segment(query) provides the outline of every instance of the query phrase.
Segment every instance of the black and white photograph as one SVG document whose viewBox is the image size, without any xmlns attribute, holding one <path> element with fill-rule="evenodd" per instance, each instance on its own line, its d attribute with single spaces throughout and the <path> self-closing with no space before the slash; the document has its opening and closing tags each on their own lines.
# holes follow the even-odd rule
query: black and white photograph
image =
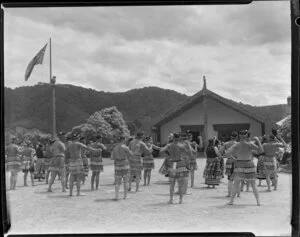
<svg viewBox="0 0 300 237">
<path fill-rule="evenodd" d="M 243 5 L 117 6 L 4 8 L 4 99 L 5 153 L 5 184 L 8 213 L 11 226 L 7 234 L 70 234 L 151 233 L 250 232 L 257 236 L 291 236 L 292 197 L 291 74 L 291 1 L 259 1 Z"/>
</svg>

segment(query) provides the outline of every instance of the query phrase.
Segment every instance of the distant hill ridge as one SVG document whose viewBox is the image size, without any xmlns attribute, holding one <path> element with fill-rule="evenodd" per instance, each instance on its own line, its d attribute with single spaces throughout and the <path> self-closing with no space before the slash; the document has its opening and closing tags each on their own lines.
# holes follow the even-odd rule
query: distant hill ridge
<svg viewBox="0 0 300 237">
<path fill-rule="evenodd" d="M 137 89 L 133 89 L 125 92 L 110 92 L 98 91 L 77 86 L 63 84 L 58 84 L 56 90 L 56 107 L 57 131 L 69 131 L 72 127 L 82 123 L 93 113 L 107 107 L 116 106 L 122 113 L 125 119 L 128 123 L 129 127 L 139 130 L 143 130 L 149 133 L 152 124 L 158 117 L 172 107 L 188 98 L 188 96 L 172 90 L 164 89 L 157 87 L 146 87 Z M 5 127 L 22 127 L 30 129 L 35 128 L 45 132 L 51 132 L 52 128 L 52 87 L 48 84 L 41 83 L 33 86 L 21 87 L 13 89 L 7 87 L 4 89 L 5 105 Z M 262 115 L 270 122 L 274 123 L 282 119 L 285 115 L 286 105 L 255 106 L 247 105 L 243 105 Z"/>
</svg>

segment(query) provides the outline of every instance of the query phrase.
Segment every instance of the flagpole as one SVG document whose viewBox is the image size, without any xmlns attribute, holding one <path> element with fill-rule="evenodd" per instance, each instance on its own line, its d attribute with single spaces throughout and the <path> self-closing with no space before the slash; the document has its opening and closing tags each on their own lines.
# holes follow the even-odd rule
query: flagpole
<svg viewBox="0 0 300 237">
<path fill-rule="evenodd" d="M 54 76 L 52 76 L 52 56 L 51 41 L 51 37 L 49 42 L 50 46 L 49 54 L 50 60 L 50 83 L 52 86 L 52 123 L 53 121 L 52 130 L 52 138 L 55 139 L 56 137 L 56 108 L 55 103 L 56 105 L 55 96 L 55 87 L 56 77 Z"/>
</svg>

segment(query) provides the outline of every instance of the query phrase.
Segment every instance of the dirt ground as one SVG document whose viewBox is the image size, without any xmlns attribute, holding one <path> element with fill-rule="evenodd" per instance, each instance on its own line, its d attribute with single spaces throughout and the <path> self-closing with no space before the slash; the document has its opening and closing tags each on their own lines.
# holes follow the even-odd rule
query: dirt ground
<svg viewBox="0 0 300 237">
<path fill-rule="evenodd" d="M 9 210 L 12 226 L 8 234 L 48 234 L 91 233 L 122 233 L 193 232 L 251 232 L 258 236 L 291 236 L 290 214 L 291 210 L 291 174 L 280 173 L 278 191 L 267 192 L 266 182 L 263 180 L 263 186 L 258 188 L 262 205 L 257 207 L 253 192 L 242 192 L 240 198 L 236 198 L 234 206 L 226 205 L 230 199 L 224 197 L 227 193 L 227 178 L 223 179 L 221 184 L 215 189 L 207 189 L 202 175 L 206 159 L 197 159 L 198 169 L 195 174 L 195 188 L 189 188 L 190 195 L 185 195 L 183 205 L 178 204 L 178 196 L 175 196 L 175 204 L 171 205 L 167 203 L 169 199 L 169 186 L 166 178 L 157 173 L 164 159 L 155 159 L 155 168 L 152 172 L 151 186 L 141 186 L 141 192 L 129 192 L 129 200 L 114 201 L 113 170 L 113 163 L 107 159 L 106 164 L 100 178 L 100 189 L 96 191 L 90 191 L 90 174 L 82 190 L 85 195 L 80 197 L 75 196 L 69 197 L 67 192 L 62 194 L 60 181 L 56 180 L 53 189 L 54 193 L 47 193 L 47 186 L 44 182 L 36 182 L 36 186 L 23 187 L 23 174 L 19 173 L 17 190 L 7 192 Z M 8 172 L 6 182 L 8 187 L 9 174 Z"/>
</svg>

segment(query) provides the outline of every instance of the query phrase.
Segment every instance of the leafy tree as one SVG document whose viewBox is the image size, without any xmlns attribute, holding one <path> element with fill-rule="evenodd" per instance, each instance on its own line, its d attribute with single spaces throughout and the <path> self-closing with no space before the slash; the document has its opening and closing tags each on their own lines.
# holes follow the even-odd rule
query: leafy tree
<svg viewBox="0 0 300 237">
<path fill-rule="evenodd" d="M 128 136 L 130 135 L 128 128 L 124 120 L 121 112 L 114 106 L 112 107 L 106 108 L 96 112 L 89 117 L 84 124 L 81 124 L 72 128 L 72 133 L 78 133 L 82 136 L 86 137 L 87 139 L 91 139 L 97 135 L 101 135 L 104 143 L 110 143 L 116 141 L 117 137 L 121 135 Z"/>
</svg>

